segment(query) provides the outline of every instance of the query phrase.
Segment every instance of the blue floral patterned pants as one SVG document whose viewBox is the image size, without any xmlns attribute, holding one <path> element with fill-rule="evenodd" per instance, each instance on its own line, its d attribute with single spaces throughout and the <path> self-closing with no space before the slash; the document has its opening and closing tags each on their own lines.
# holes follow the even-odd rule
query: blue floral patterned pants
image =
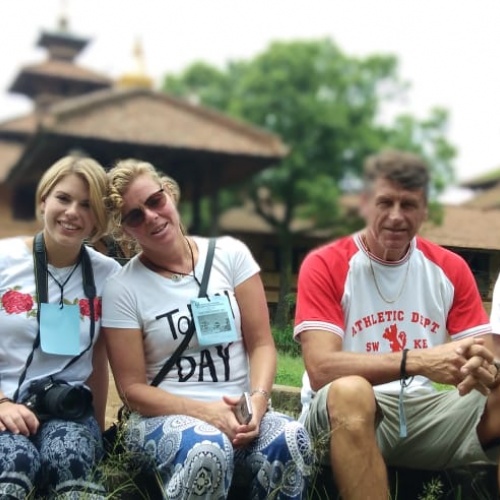
<svg viewBox="0 0 500 500">
<path fill-rule="evenodd" d="M 311 444 L 307 432 L 301 424 L 280 413 L 267 412 L 261 421 L 259 438 L 246 448 L 235 449 L 226 435 L 207 423 L 189 416 L 144 417 L 134 414 L 130 418 L 125 436 L 126 445 L 134 452 L 144 452 L 154 464 L 162 480 L 165 498 L 172 500 L 201 499 L 219 500 L 227 497 L 234 470 L 250 478 L 248 499 L 258 499 L 297 500 L 305 497 L 307 479 L 311 472 L 312 458 Z"/>
<path fill-rule="evenodd" d="M 103 453 L 100 429 L 95 419 L 91 417 L 80 423 L 56 419 L 43 423 L 36 435 L 29 438 L 21 435 L 15 435 L 10 432 L 0 432 L 0 498 L 23 499 L 44 494 L 43 498 L 71 499 L 84 498 L 90 500 L 99 500 L 105 498 L 104 488 L 96 482 L 94 476 L 96 463 L 101 458 Z"/>
</svg>

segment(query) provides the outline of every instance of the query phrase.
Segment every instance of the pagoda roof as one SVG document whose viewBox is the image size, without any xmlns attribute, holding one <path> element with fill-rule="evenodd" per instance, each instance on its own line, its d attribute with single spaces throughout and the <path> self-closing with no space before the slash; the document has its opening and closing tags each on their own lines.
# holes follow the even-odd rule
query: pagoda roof
<svg viewBox="0 0 500 500">
<path fill-rule="evenodd" d="M 70 151 L 80 150 L 100 161 L 105 166 L 112 166 L 119 158 L 135 157 L 150 161 L 158 168 L 167 172 L 179 181 L 187 199 L 196 188 L 207 194 L 222 186 L 237 182 L 278 161 L 287 154 L 288 150 L 279 137 L 259 128 L 210 109 L 149 89 L 127 89 L 111 88 L 63 100 L 50 106 L 42 113 L 25 116 L 0 123 L 0 140 L 15 137 L 25 145 L 22 155 L 12 166 L 7 179 L 13 183 L 21 182 L 29 177 L 37 178 L 52 163 Z M 0 159 L 3 154 L 3 143 L 0 143 Z"/>
<path fill-rule="evenodd" d="M 83 50 L 89 42 L 89 39 L 84 37 L 78 36 L 67 31 L 42 31 L 37 42 L 37 46 L 47 48 L 54 46 L 64 46 L 70 48 L 76 54 Z"/>
<path fill-rule="evenodd" d="M 38 116 L 34 113 L 28 113 L 30 114 L 22 115 L 17 117 L 11 118 L 0 123 L 0 137 L 16 135 L 21 134 L 21 135 L 32 134 L 35 132 L 38 125 Z"/>
<path fill-rule="evenodd" d="M 498 236 L 500 233 L 500 211 L 496 210 L 483 210 L 464 206 L 448 205 L 444 207 L 444 217 L 441 225 L 434 224 L 430 221 L 425 222 L 421 229 L 420 234 L 424 237 L 440 245 L 455 248 L 466 248 L 478 250 L 500 250 L 500 239 Z"/>
<path fill-rule="evenodd" d="M 464 205 L 468 207 L 476 208 L 485 210 L 494 209 L 500 209 L 500 181 L 496 181 L 498 182 L 491 187 L 478 191 L 473 198 L 466 202 Z"/>
<path fill-rule="evenodd" d="M 114 88 L 62 101 L 52 106 L 44 117 L 41 124 L 44 129 L 69 135 L 152 145 L 167 145 L 175 148 L 192 149 L 231 154 L 242 154 L 274 158 L 282 157 L 287 153 L 287 149 L 278 137 L 257 127 L 229 117 L 219 112 L 166 94 L 143 88 Z"/>
<path fill-rule="evenodd" d="M 52 81 L 71 81 L 75 83 L 83 83 L 87 86 L 89 91 L 110 87 L 114 83 L 111 79 L 105 75 L 75 64 L 74 62 L 58 59 L 49 59 L 40 63 L 24 66 L 18 74 L 14 81 L 10 86 L 9 91 L 16 92 L 29 96 L 36 96 L 38 92 L 37 82 L 41 79 L 46 79 Z"/>
<path fill-rule="evenodd" d="M 25 148 L 24 143 L 18 141 L 6 140 L 0 138 L 0 183 L 4 183 L 11 171 L 13 165 L 17 163 L 21 157 Z"/>
</svg>

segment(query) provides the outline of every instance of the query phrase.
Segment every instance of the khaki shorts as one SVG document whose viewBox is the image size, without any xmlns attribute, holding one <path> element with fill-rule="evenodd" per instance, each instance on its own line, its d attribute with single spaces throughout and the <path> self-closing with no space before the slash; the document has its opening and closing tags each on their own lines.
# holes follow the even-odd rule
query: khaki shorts
<svg viewBox="0 0 500 500">
<path fill-rule="evenodd" d="M 407 438 L 399 438 L 399 421 L 398 396 L 375 392 L 380 415 L 377 419 L 377 442 L 387 464 L 395 466 L 433 470 L 455 467 L 476 462 L 497 463 L 499 447 L 488 449 L 487 454 L 483 449 L 477 437 L 476 429 L 484 410 L 486 398 L 476 390 L 461 398 L 456 389 L 423 396 L 405 396 L 404 401 L 408 432 Z M 319 449 L 328 450 L 324 443 L 330 435 L 335 439 L 335 430 L 330 430 L 326 402 L 329 384 L 316 393 L 305 421 L 305 425 L 315 443 L 319 443 Z M 318 454 L 323 462 L 328 462 L 328 454 Z"/>
</svg>

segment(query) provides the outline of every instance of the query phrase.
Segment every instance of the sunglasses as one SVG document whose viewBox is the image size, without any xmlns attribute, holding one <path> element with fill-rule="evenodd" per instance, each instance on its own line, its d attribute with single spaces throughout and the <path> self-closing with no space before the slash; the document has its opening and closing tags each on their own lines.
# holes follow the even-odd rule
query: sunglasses
<svg viewBox="0 0 500 500">
<path fill-rule="evenodd" d="M 129 227 L 135 228 L 141 225 L 144 221 L 146 216 L 143 208 L 134 208 L 128 212 L 125 216 L 123 216 L 121 221 L 122 225 L 126 225 Z M 159 189 L 158 191 L 149 196 L 143 204 L 143 206 L 151 210 L 156 210 L 160 209 L 165 206 L 167 199 L 163 189 Z"/>
</svg>

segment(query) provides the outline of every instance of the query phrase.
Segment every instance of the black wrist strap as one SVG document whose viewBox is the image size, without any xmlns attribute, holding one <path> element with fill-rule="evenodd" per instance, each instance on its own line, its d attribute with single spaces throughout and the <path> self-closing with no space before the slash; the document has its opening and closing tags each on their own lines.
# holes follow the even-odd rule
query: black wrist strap
<svg viewBox="0 0 500 500">
<path fill-rule="evenodd" d="M 409 350 L 410 349 L 405 348 L 402 352 L 402 357 L 400 367 L 400 380 L 402 381 L 406 381 L 409 377 L 406 371 L 406 366 L 407 354 Z"/>
<path fill-rule="evenodd" d="M 182 353 L 187 347 L 194 334 L 195 330 L 194 322 L 192 322 L 191 328 L 185 335 L 182 341 L 174 352 L 166 362 L 162 368 L 152 381 L 150 386 L 158 386 L 161 382 L 177 361 Z M 206 297 L 207 293 L 207 289 L 214 255 L 216 240 L 215 238 L 210 238 L 208 247 L 208 251 L 198 297 Z"/>
</svg>

